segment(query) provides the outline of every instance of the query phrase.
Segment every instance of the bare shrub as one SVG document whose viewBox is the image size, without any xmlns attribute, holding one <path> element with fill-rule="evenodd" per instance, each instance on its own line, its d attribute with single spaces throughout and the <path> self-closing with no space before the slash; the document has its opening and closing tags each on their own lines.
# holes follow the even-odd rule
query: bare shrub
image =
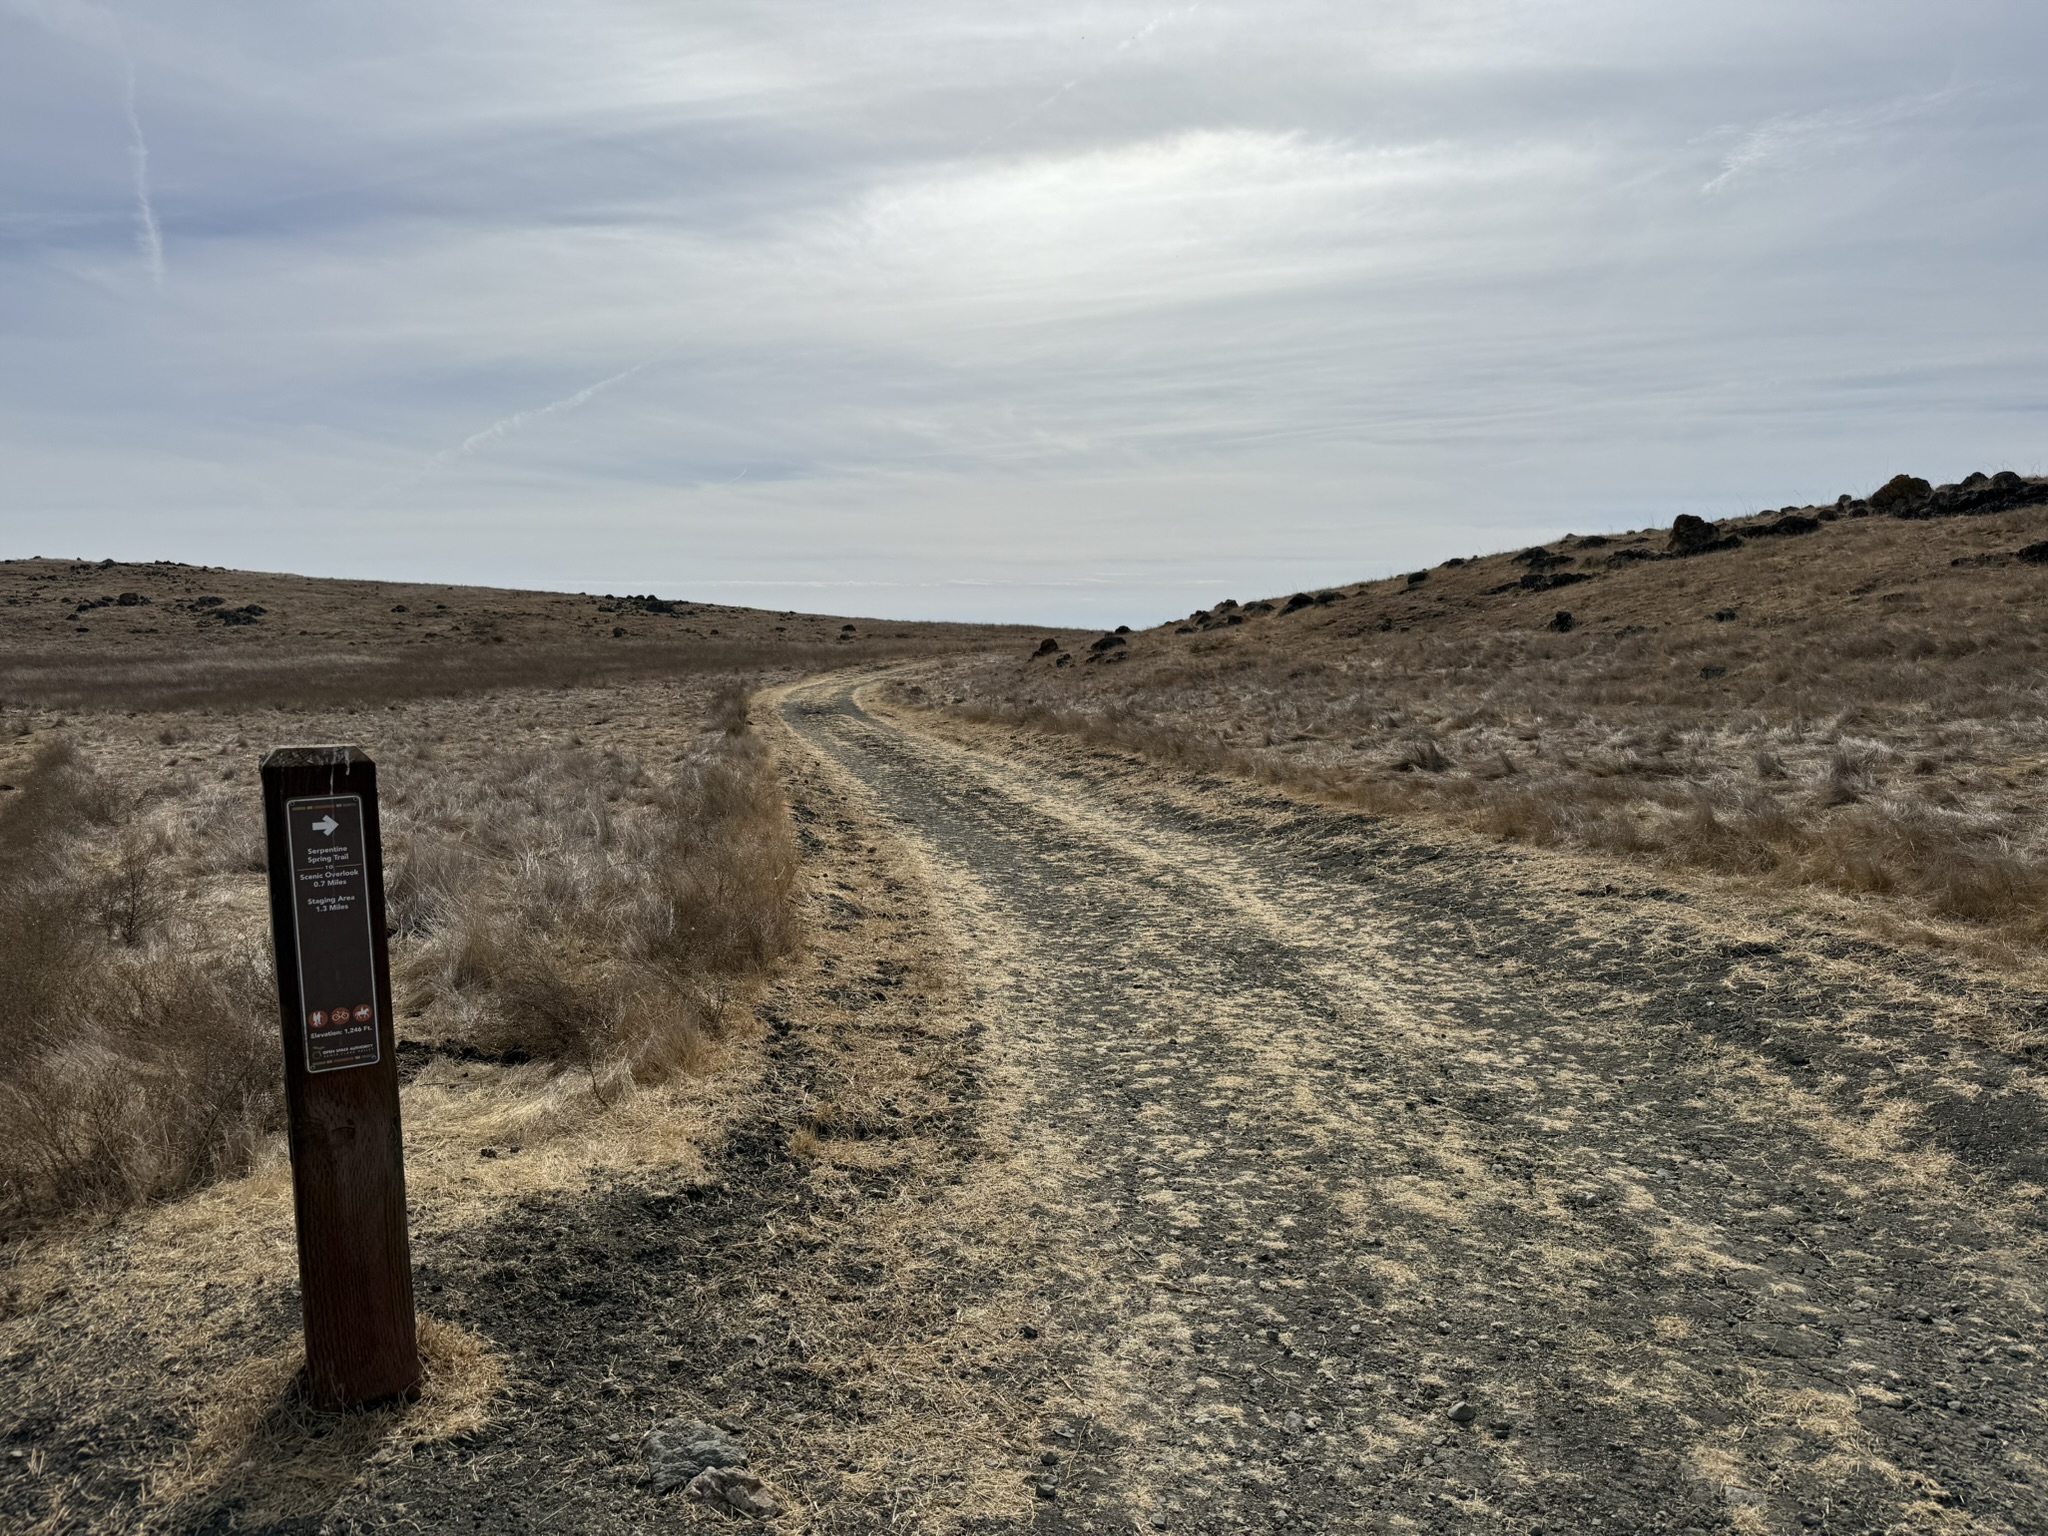
<svg viewBox="0 0 2048 1536">
<path fill-rule="evenodd" d="M 688 762 L 660 804 L 666 827 L 655 852 L 654 881 L 662 905 L 656 923 L 640 937 L 642 956 L 673 975 L 736 976 L 761 969 L 787 952 L 794 941 L 793 893 L 797 867 L 786 814 L 765 748 L 755 736 L 728 734 L 721 749 Z"/>
<path fill-rule="evenodd" d="M 170 894 L 162 871 L 166 850 L 161 840 L 133 830 L 122 837 L 112 859 L 85 879 L 83 890 L 85 909 L 98 924 L 124 946 L 133 947 L 140 944 L 145 934 L 163 920 L 170 907 Z"/>
<path fill-rule="evenodd" d="M 1434 738 L 1424 737 L 1408 744 L 1395 760 L 1394 767 L 1401 771 L 1417 771 L 1438 774 L 1448 771 L 1452 765 Z"/>
<path fill-rule="evenodd" d="M 143 949 L 148 928 L 161 916 L 161 848 L 139 835 L 124 839 L 97 878 L 80 875 L 92 856 L 79 845 L 111 801 L 73 751 L 48 748 L 0 826 L 8 861 L 0 867 L 0 1027 L 11 1048 L 0 1064 L 0 1231 L 67 1210 L 160 1198 L 245 1166 L 257 1142 L 279 1119 L 274 1005 L 268 976 L 257 964 Z"/>
</svg>

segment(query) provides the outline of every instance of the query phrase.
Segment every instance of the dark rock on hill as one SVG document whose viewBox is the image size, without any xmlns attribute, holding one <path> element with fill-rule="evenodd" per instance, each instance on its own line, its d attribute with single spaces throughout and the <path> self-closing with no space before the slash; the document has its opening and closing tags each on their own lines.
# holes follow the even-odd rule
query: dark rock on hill
<svg viewBox="0 0 2048 1536">
<path fill-rule="evenodd" d="M 1974 475 L 1959 484 L 1939 486 L 1916 508 L 1896 510 L 1893 515 L 1913 519 L 1953 516 L 1986 515 L 2048 502 L 2048 483 L 2029 481 L 2010 471 L 2004 471 L 1995 476 Z"/>
<path fill-rule="evenodd" d="M 1883 515 L 1910 516 L 1927 505 L 1934 488 L 1923 478 L 1901 474 L 1895 476 L 1868 498 L 1871 511 Z"/>
<path fill-rule="evenodd" d="M 1752 537 L 1783 537 L 1804 535 L 1819 531 L 1822 522 L 1817 518 L 1787 511 L 1770 522 L 1746 527 L 1742 530 L 1744 535 Z"/>
<path fill-rule="evenodd" d="M 1732 535 L 1723 536 L 1716 525 L 1691 514 L 1681 514 L 1675 519 L 1667 547 L 1668 552 L 1683 558 L 1741 547 L 1741 539 Z"/>
</svg>

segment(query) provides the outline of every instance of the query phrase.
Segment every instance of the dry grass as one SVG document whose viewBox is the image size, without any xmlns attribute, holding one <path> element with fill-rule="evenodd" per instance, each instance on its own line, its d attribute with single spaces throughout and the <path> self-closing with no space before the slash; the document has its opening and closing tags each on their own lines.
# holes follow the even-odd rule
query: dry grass
<svg viewBox="0 0 2048 1536">
<path fill-rule="evenodd" d="M 382 767 L 396 995 L 403 1049 L 535 1062 L 534 1072 L 571 1072 L 601 1103 L 702 1060 L 731 1008 L 795 943 L 790 825 L 765 748 L 747 724 L 745 683 L 728 678 L 718 690 L 663 688 L 657 706 L 705 717 L 697 731 L 662 725 L 645 743 L 610 718 L 617 693 L 557 695 L 606 742 L 532 728 L 545 713 L 529 694 L 486 694 L 458 721 L 448 707 L 398 704 L 346 717 L 156 716 L 151 724 L 105 716 L 70 723 L 91 751 L 51 733 L 3 777 L 14 786 L 0 798 L 0 1026 L 17 1045 L 0 1070 L 0 1231 L 16 1232 L 52 1216 L 159 1200 L 244 1169 L 282 1119 L 259 808 L 248 766 L 262 743 L 347 736 L 370 744 Z M 667 760 L 643 755 L 658 740 Z"/>
<path fill-rule="evenodd" d="M 1130 637 L 1121 659 L 1058 666 L 1020 646 L 1006 659 L 951 663 L 910 701 L 1076 735 L 1187 768 L 1241 774 L 1377 812 L 1434 816 L 1496 837 L 1871 899 L 1992 958 L 2038 956 L 2048 945 L 2048 592 L 2040 569 L 1999 553 L 2043 537 L 2048 509 L 1938 522 L 1840 521 L 1802 538 L 1774 538 L 1687 560 L 1608 560 L 1614 552 L 1662 551 L 1662 532 L 1555 542 L 1549 554 L 1585 579 L 1551 592 L 1521 586 L 1529 559 L 1505 554 L 1334 593 L 1331 600 L 1224 622 L 1235 607 Z M 1551 627 L 1567 603 L 1573 625 Z"/>
<path fill-rule="evenodd" d="M 742 608 L 684 600 L 310 578 L 153 562 L 130 564 L 0 560 L 0 721 L 23 711 L 308 710 L 519 691 L 596 688 L 652 679 L 684 679 L 824 668 L 1012 641 L 1023 632 L 996 626 L 900 622 Z"/>
<path fill-rule="evenodd" d="M 135 1529 L 167 1532 L 191 1529 L 195 1518 L 226 1507 L 238 1510 L 243 1523 L 287 1521 L 317 1516 L 366 1465 L 390 1460 L 399 1450 L 456 1439 L 480 1429 L 507 1383 L 504 1364 L 481 1340 L 456 1325 L 422 1314 L 417 1320 L 423 1378 L 416 1402 L 392 1401 L 340 1416 L 313 1408 L 305 1392 L 303 1360 L 296 1347 L 245 1361 L 222 1381 L 183 1455 L 154 1479 Z"/>
<path fill-rule="evenodd" d="M 161 1198 L 246 1167 L 258 1141 L 278 1125 L 282 1102 L 275 1069 L 271 977 L 256 956 L 207 956 L 170 929 L 161 871 L 151 878 L 151 840 L 133 831 L 120 838 L 111 857 L 98 856 L 92 842 L 128 810 L 67 742 L 46 744 L 0 814 L 0 1025 L 11 1047 L 0 1070 L 0 1231 L 53 1211 Z"/>
<path fill-rule="evenodd" d="M 692 750 L 660 776 L 619 753 L 559 748 L 494 756 L 464 775 L 420 775 L 422 790 L 389 796 L 391 913 L 398 932 L 396 973 L 402 1009 L 417 1022 L 411 1032 L 513 1061 L 541 1058 L 573 1064 L 603 1093 L 608 1078 L 651 1079 L 690 1065 L 718 1030 L 735 988 L 764 973 L 793 945 L 794 856 L 785 809 L 763 746 L 746 724 L 744 690 L 730 684 L 713 700 L 710 727 Z"/>
</svg>

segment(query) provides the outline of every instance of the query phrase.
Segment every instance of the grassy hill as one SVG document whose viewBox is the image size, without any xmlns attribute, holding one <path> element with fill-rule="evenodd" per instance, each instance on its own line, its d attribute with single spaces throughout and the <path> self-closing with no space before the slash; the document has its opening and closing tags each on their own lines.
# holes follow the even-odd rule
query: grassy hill
<svg viewBox="0 0 2048 1536">
<path fill-rule="evenodd" d="M 2004 474 L 1939 489 L 1900 478 L 1869 499 L 1616 535 L 1571 536 L 1385 580 L 1217 606 L 1144 632 L 1048 637 L 1000 659 L 954 662 L 923 700 L 1136 749 L 1166 763 L 1249 773 L 1378 812 L 1431 815 L 1487 836 L 1592 850 L 1761 882 L 1869 897 L 1868 912 L 1934 942 L 2033 964 L 2048 934 L 2048 483 Z"/>
<path fill-rule="evenodd" d="M 358 700 L 428 697 L 512 686 L 558 686 L 690 674 L 833 665 L 1004 641 L 1019 633 L 999 626 L 902 622 L 756 609 L 645 595 L 598 595 L 307 577 L 163 563 L 80 562 L 37 559 L 0 561 L 0 710 L 38 706 L 90 710 L 273 705 L 300 708 Z"/>
</svg>

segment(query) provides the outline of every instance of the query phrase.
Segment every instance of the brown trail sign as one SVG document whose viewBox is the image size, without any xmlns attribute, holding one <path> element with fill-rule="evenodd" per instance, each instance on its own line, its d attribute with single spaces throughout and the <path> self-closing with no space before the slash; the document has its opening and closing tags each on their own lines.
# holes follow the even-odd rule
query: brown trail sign
<svg viewBox="0 0 2048 1536">
<path fill-rule="evenodd" d="M 310 1394 L 317 1407 L 347 1407 L 411 1392 L 420 1382 L 409 1254 L 374 762 L 353 746 L 280 748 L 262 762 L 273 932 L 280 1001 L 300 1271 Z"/>
</svg>

